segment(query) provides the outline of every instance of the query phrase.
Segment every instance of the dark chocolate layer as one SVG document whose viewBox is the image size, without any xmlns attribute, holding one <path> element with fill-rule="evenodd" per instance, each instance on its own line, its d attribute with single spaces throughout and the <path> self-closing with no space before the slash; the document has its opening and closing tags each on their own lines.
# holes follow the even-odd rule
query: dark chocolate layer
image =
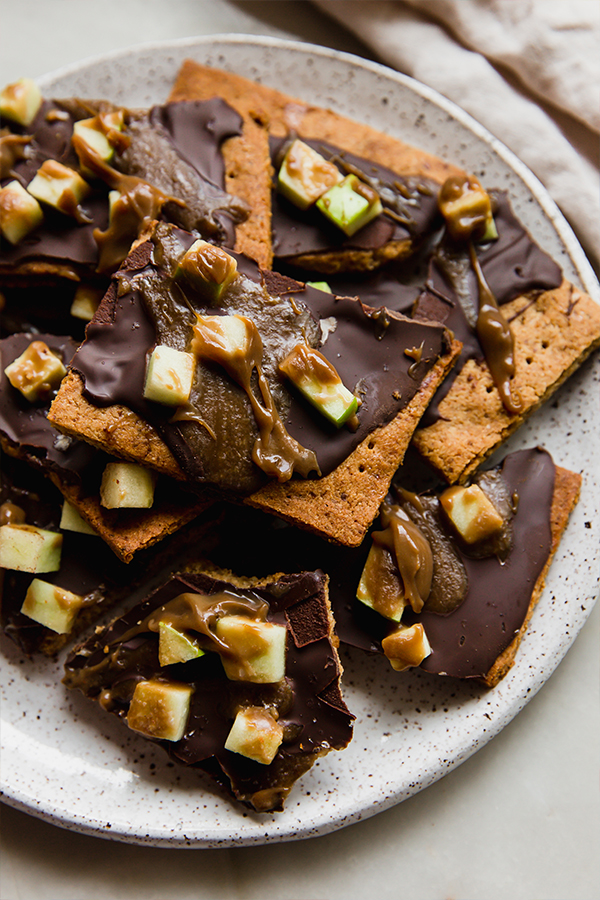
<svg viewBox="0 0 600 900">
<path fill-rule="evenodd" d="M 339 672 L 337 660 L 329 639 L 323 574 L 316 571 L 282 577 L 264 586 L 241 589 L 225 581 L 202 574 L 182 574 L 175 576 L 143 602 L 74 652 L 67 660 L 65 683 L 93 698 L 108 690 L 111 696 L 112 712 L 125 716 L 136 682 L 156 677 L 194 685 L 189 719 L 183 738 L 178 742 L 159 741 L 175 760 L 209 769 L 214 759 L 229 777 L 234 793 L 242 799 L 261 791 L 276 791 L 290 786 L 302 769 L 299 761 L 305 756 L 311 760 L 325 749 L 345 747 L 352 735 L 352 719 L 337 689 Z M 267 620 L 287 627 L 286 676 L 283 682 L 275 685 L 233 681 L 226 677 L 218 654 L 209 652 L 197 660 L 161 668 L 158 662 L 158 635 L 149 631 L 139 633 L 138 624 L 154 610 L 185 592 L 213 595 L 223 591 L 244 598 L 260 598 L 269 604 Z M 238 707 L 275 705 L 281 712 L 279 722 L 284 726 L 285 735 L 274 764 L 262 765 L 223 748 Z"/>
</svg>

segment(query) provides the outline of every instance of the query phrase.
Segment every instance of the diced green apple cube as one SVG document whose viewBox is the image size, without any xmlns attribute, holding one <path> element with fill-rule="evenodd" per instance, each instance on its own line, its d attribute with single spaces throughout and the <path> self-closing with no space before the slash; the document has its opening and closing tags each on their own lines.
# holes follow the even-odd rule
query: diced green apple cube
<svg viewBox="0 0 600 900">
<path fill-rule="evenodd" d="M 323 281 L 307 281 L 306 285 L 318 290 L 331 294 L 332 290 L 328 283 Z"/>
<path fill-rule="evenodd" d="M 169 406 L 176 406 L 184 404 L 189 398 L 193 382 L 195 367 L 195 359 L 193 354 L 177 350 L 165 345 L 158 345 L 153 350 L 148 363 L 144 391 L 144 398 Z"/>
<path fill-rule="evenodd" d="M 189 715 L 191 696 L 194 688 L 185 684 L 155 680 L 139 682 L 136 686 L 127 715 L 127 724 L 131 729 L 148 737 L 176 742 L 183 737 Z"/>
<path fill-rule="evenodd" d="M 66 374 L 66 369 L 60 357 L 53 353 L 44 341 L 33 341 L 20 356 L 7 366 L 4 371 L 9 381 L 14 388 L 20 391 L 27 400 L 33 402 L 45 397 L 59 384 Z"/>
<path fill-rule="evenodd" d="M 328 161 L 320 154 L 304 142 L 297 139 L 292 142 L 285 156 L 278 174 L 277 190 L 298 208 L 305 210 L 314 203 L 330 188 L 342 180 L 343 176 L 335 164 Z"/>
<path fill-rule="evenodd" d="M 115 462 L 106 464 L 102 478 L 100 492 L 100 501 L 102 506 L 109 509 L 122 508 L 149 508 L 153 506 L 156 476 L 153 472 L 137 464 L 124 462 Z"/>
<path fill-rule="evenodd" d="M 42 103 L 42 95 L 38 86 L 32 79 L 22 78 L 16 82 L 6 86 L 0 94 L 0 118 L 5 118 L 27 127 L 36 116 Z"/>
<path fill-rule="evenodd" d="M 335 368 L 319 351 L 304 344 L 298 344 L 279 365 L 279 369 L 318 410 L 330 421 L 339 428 L 357 413 L 358 399 L 344 385 Z"/>
<path fill-rule="evenodd" d="M 320 197 L 316 205 L 326 217 L 344 232 L 348 237 L 353 235 L 376 217 L 382 213 L 383 209 L 381 202 L 377 193 L 367 185 L 359 180 L 356 175 L 350 174 Z"/>
<path fill-rule="evenodd" d="M 102 298 L 103 292 L 95 288 L 90 287 L 86 285 L 79 285 L 75 293 L 70 312 L 73 317 L 86 321 L 91 321 L 96 312 Z"/>
<path fill-rule="evenodd" d="M 161 667 L 179 663 L 184 663 L 204 655 L 204 651 L 199 647 L 197 642 L 178 630 L 168 623 L 160 621 L 159 626 L 159 663 Z"/>
<path fill-rule="evenodd" d="M 447 489 L 440 497 L 440 502 L 448 518 L 458 533 L 466 543 L 471 544 L 487 539 L 502 529 L 503 525 L 503 518 L 488 498 L 479 485 L 474 484 L 468 487 L 462 486 L 455 486 Z"/>
<path fill-rule="evenodd" d="M 82 517 L 77 509 L 70 502 L 65 499 L 63 505 L 61 513 L 60 526 L 61 530 L 71 531 L 84 534 L 97 535 L 97 533 L 91 525 Z"/>
<path fill-rule="evenodd" d="M 264 765 L 269 765 L 275 757 L 283 739 L 283 728 L 268 710 L 261 707 L 250 707 L 239 710 L 224 746 L 228 750 L 244 756 Z"/>
<path fill-rule="evenodd" d="M 273 623 L 256 621 L 243 616 L 224 616 L 218 620 L 215 628 L 216 636 L 229 648 L 227 653 L 221 652 L 221 660 L 227 677 L 231 680 L 258 683 L 275 683 L 281 680 L 285 674 L 286 641 L 287 632 L 285 627 Z"/>
<path fill-rule="evenodd" d="M 75 216 L 78 205 L 89 193 L 90 187 L 84 179 L 75 170 L 52 159 L 47 159 L 39 168 L 36 174 L 27 187 L 28 192 L 38 200 L 47 204 L 66 214 Z"/>
<path fill-rule="evenodd" d="M 237 260 L 220 248 L 201 239 L 194 242 L 179 261 L 176 277 L 185 277 L 194 288 L 202 294 L 209 303 L 217 303 L 225 290 L 237 276 Z"/>
<path fill-rule="evenodd" d="M 7 524 L 0 527 L 0 567 L 8 569 L 33 573 L 59 571 L 63 538 L 61 534 L 26 524 Z"/>
<path fill-rule="evenodd" d="M 92 118 L 84 119 L 75 122 L 73 128 L 73 132 L 77 135 L 104 161 L 109 161 L 114 154 L 114 148 L 107 135 L 98 116 Z M 118 131 L 122 130 L 123 120 L 122 112 L 105 115 L 104 120 L 106 124 Z"/>
<path fill-rule="evenodd" d="M 62 634 L 70 632 L 75 618 L 83 603 L 83 597 L 58 586 L 36 578 L 31 582 L 21 609 L 22 613 L 31 619 L 57 633 Z"/>
<path fill-rule="evenodd" d="M 9 243 L 16 245 L 32 231 L 43 222 L 43 212 L 37 200 L 27 192 L 17 180 L 13 180 L 0 189 L 0 232 Z"/>
</svg>

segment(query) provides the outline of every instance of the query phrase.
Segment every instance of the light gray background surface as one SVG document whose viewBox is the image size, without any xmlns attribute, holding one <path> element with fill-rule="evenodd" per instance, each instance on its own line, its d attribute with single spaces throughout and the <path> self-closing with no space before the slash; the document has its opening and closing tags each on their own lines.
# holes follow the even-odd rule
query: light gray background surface
<svg viewBox="0 0 600 900">
<path fill-rule="evenodd" d="M 304 842 L 227 850 L 166 850 L 127 846 L 70 833 L 3 806 L 0 900 L 172 900 L 236 898 L 287 900 L 352 900 L 365 897 L 416 900 L 595 900 L 600 893 L 597 858 L 600 834 L 600 806 L 598 793 L 600 605 L 555 674 L 525 709 L 497 738 L 441 781 L 393 809 L 334 834 Z M 370 57 L 369 51 L 306 2 L 238 2 L 223 0 L 0 0 L 0 81 L 2 85 L 24 75 L 34 77 L 80 59 L 139 42 L 224 32 L 264 34 L 301 39 Z"/>
</svg>

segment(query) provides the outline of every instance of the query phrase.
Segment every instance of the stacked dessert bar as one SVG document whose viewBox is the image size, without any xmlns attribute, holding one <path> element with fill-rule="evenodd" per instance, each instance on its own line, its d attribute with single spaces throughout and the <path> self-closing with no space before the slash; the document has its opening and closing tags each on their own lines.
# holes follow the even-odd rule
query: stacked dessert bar
<svg viewBox="0 0 600 900">
<path fill-rule="evenodd" d="M 2 627 L 27 652 L 57 653 L 113 605 L 136 592 L 145 598 L 69 650 L 64 681 L 118 716 L 135 732 L 162 745 L 173 760 L 209 773 L 242 803 L 258 811 L 280 810 L 293 784 L 320 756 L 350 743 L 353 717 L 343 700 L 340 643 L 383 655 L 398 673 L 412 668 L 495 686 L 511 667 L 582 482 L 539 446 L 509 454 L 492 469 L 481 465 L 600 344 L 600 308 L 563 274 L 518 221 L 505 192 L 484 187 L 469 173 L 364 125 L 232 74 L 185 62 L 167 103 L 149 110 L 125 109 L 105 100 L 45 99 L 27 78 L 1 94 L 0 274 L 4 295 L 0 405 L 0 440 L 4 454 L 0 516 L 0 565 L 5 569 Z M 417 455 L 433 475 L 426 490 L 413 460 Z"/>
</svg>

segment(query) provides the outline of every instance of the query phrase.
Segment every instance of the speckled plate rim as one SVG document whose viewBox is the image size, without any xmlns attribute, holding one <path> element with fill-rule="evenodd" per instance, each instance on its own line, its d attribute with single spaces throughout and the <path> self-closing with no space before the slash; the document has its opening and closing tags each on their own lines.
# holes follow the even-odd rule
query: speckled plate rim
<svg viewBox="0 0 600 900">
<path fill-rule="evenodd" d="M 414 767 L 388 786 L 354 796 L 343 807 L 331 810 L 327 800 L 304 816 L 309 791 L 304 788 L 297 805 L 301 810 L 266 819 L 259 817 L 235 833 L 203 821 L 200 827 L 183 828 L 177 834 L 163 824 L 141 828 L 139 822 L 122 820 L 108 829 L 105 816 L 78 812 L 72 803 L 61 802 L 48 777 L 48 789 L 9 777 L 3 785 L 3 799 L 11 805 L 63 827 L 105 838 L 156 846 L 224 847 L 300 839 L 330 832 L 389 808 L 429 785 L 468 758 L 507 725 L 551 675 L 587 619 L 597 596 L 597 582 L 591 569 L 588 581 L 580 585 L 587 603 L 571 613 L 568 629 L 562 630 L 558 641 L 550 628 L 550 645 L 541 620 L 547 613 L 548 597 L 563 578 L 559 560 L 581 551 L 579 537 L 582 517 L 594 511 L 599 478 L 596 470 L 585 490 L 576 517 L 569 525 L 539 608 L 546 611 L 537 612 L 517 665 L 493 693 L 494 713 L 484 725 L 478 720 L 462 727 L 444 760 L 440 750 L 437 764 L 420 769 Z M 291 58 L 306 59 L 307 55 L 384 80 L 392 91 L 395 84 L 433 104 L 479 139 L 518 176 L 539 205 L 564 248 L 573 272 L 570 276 L 600 300 L 600 286 L 572 230 L 537 178 L 497 139 L 459 107 L 430 88 L 384 66 L 327 48 L 274 38 L 228 34 L 136 45 L 59 69 L 38 80 L 43 91 L 62 80 L 110 63 L 148 56 L 158 59 L 175 54 L 178 63 L 188 56 L 234 69 L 235 48 L 267 49 L 273 53 L 286 54 L 288 69 Z M 562 390 L 561 396 L 568 404 L 577 393 L 588 392 L 591 405 L 594 382 L 600 379 L 599 365 L 589 363 Z M 528 422 L 510 444 L 510 449 L 531 444 L 547 427 L 539 415 Z M 338 770 L 350 765 L 358 736 L 349 749 L 335 759 Z M 474 697 L 464 688 L 464 705 L 483 703 L 481 696 Z M 363 662 L 351 656 L 350 670 L 360 672 Z M 3 740 L 16 726 L 3 722 Z M 225 57 L 217 62 L 206 58 L 220 54 Z M 325 784 L 332 775 L 325 771 Z M 596 413 L 592 427 L 599 422 Z"/>
</svg>

